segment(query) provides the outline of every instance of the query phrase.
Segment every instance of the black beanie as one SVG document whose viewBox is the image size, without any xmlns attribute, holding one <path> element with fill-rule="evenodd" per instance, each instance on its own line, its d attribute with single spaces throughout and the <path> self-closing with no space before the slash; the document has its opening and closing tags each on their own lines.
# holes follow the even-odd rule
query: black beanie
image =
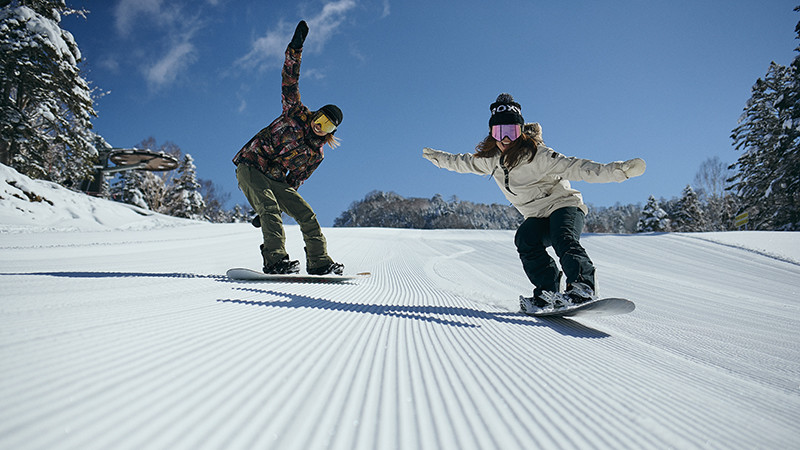
<svg viewBox="0 0 800 450">
<path fill-rule="evenodd" d="M 524 125 L 524 120 L 521 114 L 521 106 L 516 102 L 510 94 L 506 93 L 502 93 L 497 98 L 495 102 L 490 105 L 491 117 L 490 116 L 489 126 L 498 125 L 504 125 L 515 124 Z"/>
<path fill-rule="evenodd" d="M 332 104 L 328 104 L 319 109 L 324 114 L 338 127 L 341 123 L 343 118 L 342 111 L 337 106 Z"/>
</svg>

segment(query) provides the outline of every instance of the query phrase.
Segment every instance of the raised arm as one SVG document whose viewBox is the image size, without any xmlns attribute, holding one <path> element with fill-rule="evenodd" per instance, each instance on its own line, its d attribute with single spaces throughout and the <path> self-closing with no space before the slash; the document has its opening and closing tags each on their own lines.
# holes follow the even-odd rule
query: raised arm
<svg viewBox="0 0 800 450">
<path fill-rule="evenodd" d="M 282 71 L 282 102 L 283 112 L 287 111 L 294 106 L 300 103 L 299 82 L 299 77 L 303 44 L 308 32 L 308 27 L 305 21 L 300 21 L 297 26 L 292 39 L 287 48 L 285 54 L 285 60 Z"/>
</svg>

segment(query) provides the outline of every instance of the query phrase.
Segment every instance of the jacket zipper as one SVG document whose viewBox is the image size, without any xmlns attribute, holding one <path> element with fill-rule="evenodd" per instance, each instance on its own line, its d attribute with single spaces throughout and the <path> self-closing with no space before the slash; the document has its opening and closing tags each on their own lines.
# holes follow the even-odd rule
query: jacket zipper
<svg viewBox="0 0 800 450">
<path fill-rule="evenodd" d="M 513 192 L 510 188 L 509 183 L 509 169 L 505 166 L 504 161 L 505 155 L 503 154 L 500 159 L 500 165 L 504 172 L 504 179 L 505 189 L 511 194 L 516 196 L 517 194 Z"/>
</svg>

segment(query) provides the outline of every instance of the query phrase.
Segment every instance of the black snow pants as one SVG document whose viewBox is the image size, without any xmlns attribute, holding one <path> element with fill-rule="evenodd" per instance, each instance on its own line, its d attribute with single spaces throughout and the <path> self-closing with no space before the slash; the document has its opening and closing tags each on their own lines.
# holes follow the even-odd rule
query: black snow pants
<svg viewBox="0 0 800 450">
<path fill-rule="evenodd" d="M 544 291 L 559 292 L 560 277 L 558 266 L 545 249 L 551 245 L 558 257 L 568 285 L 575 282 L 583 282 L 595 289 L 595 267 L 579 241 L 584 225 L 584 212 L 576 207 L 565 207 L 554 211 L 548 218 L 528 218 L 519 227 L 515 236 L 515 243 L 525 272 L 529 279 L 535 285 L 534 296 Z"/>
</svg>

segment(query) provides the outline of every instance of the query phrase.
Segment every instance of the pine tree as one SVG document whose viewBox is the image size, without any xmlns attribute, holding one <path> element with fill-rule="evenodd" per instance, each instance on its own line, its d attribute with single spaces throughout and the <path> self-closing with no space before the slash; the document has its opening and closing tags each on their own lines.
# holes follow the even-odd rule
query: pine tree
<svg viewBox="0 0 800 450">
<path fill-rule="evenodd" d="M 250 222 L 252 215 L 249 210 L 251 210 L 249 206 L 245 206 L 238 204 L 236 204 L 231 212 L 231 222 L 236 223 L 245 223 Z"/>
<path fill-rule="evenodd" d="M 689 184 L 683 191 L 683 194 L 676 206 L 676 210 L 670 219 L 672 231 L 681 232 L 694 232 L 707 231 L 707 226 L 702 206 L 697 195 Z"/>
<path fill-rule="evenodd" d="M 171 190 L 167 197 L 167 201 L 165 207 L 165 212 L 172 216 L 199 220 L 203 219 L 203 214 L 205 207 L 205 203 L 200 192 L 201 185 L 197 180 L 195 167 L 192 156 L 187 153 L 178 169 L 178 178 L 175 180 Z"/>
<path fill-rule="evenodd" d="M 68 185 L 75 185 L 93 174 L 92 161 L 97 152 L 93 145 L 94 137 L 90 120 L 96 115 L 92 105 L 92 92 L 87 81 L 81 76 L 78 64 L 81 60 L 81 53 L 71 33 L 60 28 L 61 14 L 86 13 L 68 9 L 64 0 L 6 0 L 0 12 L 0 118 L 0 163 L 6 164 L 33 178 L 47 179 Z"/>
<path fill-rule="evenodd" d="M 111 189 L 111 195 L 114 200 L 139 207 L 145 209 L 150 209 L 143 191 L 142 186 L 144 183 L 144 176 L 142 172 L 137 170 L 130 170 L 121 173 L 118 180 Z"/>
<path fill-rule="evenodd" d="M 167 193 L 167 186 L 163 177 L 157 175 L 151 171 L 140 171 L 136 170 L 140 173 L 141 179 L 140 189 L 145 201 L 150 209 L 157 212 L 164 212 L 164 204 Z"/>
<path fill-rule="evenodd" d="M 666 213 L 659 205 L 655 197 L 651 195 L 642 211 L 637 227 L 637 232 L 664 232 L 669 230 L 669 220 Z"/>
<path fill-rule="evenodd" d="M 584 231 L 588 233 L 612 233 L 623 234 L 636 232 L 638 222 L 642 209 L 641 204 L 636 204 L 622 205 L 618 203 L 612 207 L 597 207 L 593 205 L 588 205 L 589 211 L 585 219 L 585 226 Z"/>
<path fill-rule="evenodd" d="M 731 195 L 724 196 L 722 201 L 723 205 L 721 210 L 720 225 L 719 230 L 728 231 L 736 229 L 735 222 L 735 218 L 741 210 L 741 203 L 736 195 Z"/>
<path fill-rule="evenodd" d="M 744 152 L 732 167 L 738 169 L 731 188 L 737 192 L 743 207 L 749 212 L 751 225 L 756 229 L 778 229 L 795 230 L 800 229 L 800 79 L 800 54 L 788 68 L 772 62 L 764 79 L 758 79 L 752 90 L 752 96 L 748 101 L 738 127 L 734 129 L 731 136 L 735 143 L 735 148 Z M 796 30 L 800 40 L 800 21 Z M 794 50 L 800 52 L 800 46 Z"/>
</svg>

